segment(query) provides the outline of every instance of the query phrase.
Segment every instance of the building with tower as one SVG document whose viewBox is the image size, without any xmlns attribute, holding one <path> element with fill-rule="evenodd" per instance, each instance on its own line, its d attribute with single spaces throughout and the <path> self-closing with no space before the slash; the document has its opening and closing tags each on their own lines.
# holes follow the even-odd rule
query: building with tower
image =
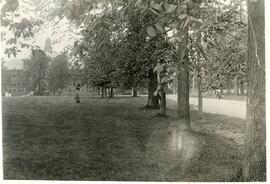
<svg viewBox="0 0 270 184">
<path fill-rule="evenodd" d="M 44 51 L 47 56 L 52 57 L 53 57 L 53 52 L 51 39 L 49 38 L 47 38 L 45 42 Z"/>
</svg>

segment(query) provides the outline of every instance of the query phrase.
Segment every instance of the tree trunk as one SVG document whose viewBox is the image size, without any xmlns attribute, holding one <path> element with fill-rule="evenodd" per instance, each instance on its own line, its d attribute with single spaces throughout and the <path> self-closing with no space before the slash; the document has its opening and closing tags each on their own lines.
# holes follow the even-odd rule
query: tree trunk
<svg viewBox="0 0 270 184">
<path fill-rule="evenodd" d="M 105 94 L 105 87 L 102 87 L 101 96 L 101 98 L 104 98 Z"/>
<path fill-rule="evenodd" d="M 231 93 L 230 85 L 227 81 L 226 83 L 226 95 L 230 95 Z"/>
<path fill-rule="evenodd" d="M 192 80 L 192 88 L 195 92 L 195 75 L 193 75 Z"/>
<path fill-rule="evenodd" d="M 100 87 L 97 88 L 98 95 L 100 95 Z"/>
<path fill-rule="evenodd" d="M 197 78 L 198 82 L 198 110 L 200 117 L 202 115 L 203 109 L 203 101 L 201 89 L 201 76 L 198 76 L 198 80 Z"/>
<path fill-rule="evenodd" d="M 244 95 L 244 82 L 242 81 L 240 81 L 240 94 L 243 95 Z"/>
<path fill-rule="evenodd" d="M 41 85 L 39 80 L 38 85 L 38 96 L 40 96 L 41 90 Z"/>
<path fill-rule="evenodd" d="M 249 18 L 248 23 L 248 55 L 247 76 L 248 86 L 247 109 L 247 116 L 245 138 L 245 155 L 243 173 L 243 177 L 244 181 L 266 181 L 266 128 L 265 105 L 265 34 L 264 30 L 265 28 L 264 24 L 265 20 L 264 15 L 264 0 L 258 0 L 255 2 L 248 1 L 248 14 Z"/>
<path fill-rule="evenodd" d="M 180 47 L 178 49 L 179 60 L 177 64 L 177 70 L 178 76 L 177 74 L 178 86 L 178 105 L 177 112 L 178 118 L 184 120 L 184 126 L 189 128 L 190 126 L 190 116 L 189 97 L 189 67 L 188 52 L 187 48 L 188 38 L 188 32 L 186 29 L 186 33 L 184 38 L 183 39 L 182 43 L 180 43 Z"/>
<path fill-rule="evenodd" d="M 132 97 L 137 97 L 137 88 L 132 88 Z"/>
<path fill-rule="evenodd" d="M 165 89 L 161 89 L 159 92 L 160 98 L 160 115 L 165 116 L 166 116 L 166 94 L 164 90 Z"/>
<path fill-rule="evenodd" d="M 105 92 L 104 94 L 105 98 L 106 98 L 108 94 L 107 91 L 107 87 L 103 88 L 105 89 L 104 93 Z"/>
<path fill-rule="evenodd" d="M 148 98 L 146 106 L 148 108 L 159 109 L 159 102 L 158 97 L 153 95 L 153 94 L 155 91 L 157 87 L 157 74 L 153 72 L 153 69 L 151 69 L 150 71 L 149 69 L 149 73 L 148 75 L 149 79 L 148 84 Z"/>
<path fill-rule="evenodd" d="M 195 73 L 192 77 L 192 82 L 191 93 L 192 95 L 196 93 L 196 90 L 195 87 L 196 89 L 195 84 L 196 79 L 196 75 Z M 198 79 L 197 78 L 197 80 L 198 80 Z M 198 84 L 197 83 L 197 85 L 198 85 Z"/>
<path fill-rule="evenodd" d="M 221 86 L 220 89 L 220 94 L 223 95 L 224 93 L 223 86 Z"/>
<path fill-rule="evenodd" d="M 110 90 L 110 96 L 108 97 L 114 97 L 113 87 L 111 87 Z"/>
<path fill-rule="evenodd" d="M 238 77 L 235 77 L 234 84 L 234 95 L 239 95 L 239 82 Z"/>
</svg>

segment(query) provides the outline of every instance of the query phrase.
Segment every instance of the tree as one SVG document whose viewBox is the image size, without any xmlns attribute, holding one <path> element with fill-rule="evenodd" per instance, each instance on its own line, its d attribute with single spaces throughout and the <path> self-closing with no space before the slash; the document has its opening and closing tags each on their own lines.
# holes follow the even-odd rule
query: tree
<svg viewBox="0 0 270 184">
<path fill-rule="evenodd" d="M 248 81 L 247 119 L 246 125 L 245 142 L 245 159 L 244 163 L 243 176 L 245 181 L 266 181 L 266 139 L 265 94 L 265 27 L 264 0 L 258 0 L 254 1 L 250 0 L 248 4 L 248 66 L 247 75 Z"/>
<path fill-rule="evenodd" d="M 41 49 L 37 48 L 36 49 L 32 49 L 31 57 L 29 61 L 28 59 L 28 68 L 26 72 L 26 77 L 28 80 L 29 81 L 28 86 L 29 90 L 35 91 L 37 95 L 44 95 L 45 92 L 47 87 L 47 81 L 48 73 L 50 58 L 47 56 L 45 54 Z"/>
<path fill-rule="evenodd" d="M 5 0 L 1 9 L 1 27 L 2 25 L 1 34 L 1 42 L 5 41 L 7 46 L 5 50 L 5 55 L 6 53 L 9 58 L 12 54 L 15 58 L 16 57 L 18 52 L 21 52 L 21 48 L 25 48 L 25 47 L 34 49 L 35 48 L 28 43 L 27 44 L 27 40 L 33 37 L 35 32 L 39 27 L 42 23 L 42 21 L 38 19 L 31 19 L 21 16 L 20 8 L 23 8 L 20 5 L 21 2 L 18 0 L 6 0 L 6 2 Z"/>
<path fill-rule="evenodd" d="M 200 2 L 195 1 L 191 0 L 185 1 L 171 1 L 169 2 L 164 0 L 162 1 L 144 1 L 138 0 L 136 4 L 144 11 L 150 11 L 158 17 L 154 23 L 147 28 L 147 32 L 149 36 L 153 38 L 158 36 L 161 34 L 165 34 L 169 31 L 173 31 L 172 33 L 175 40 L 177 49 L 176 74 L 178 81 L 178 106 L 177 110 L 178 114 L 178 118 L 183 119 L 183 124 L 187 125 L 187 127 L 190 127 L 189 99 L 189 66 L 187 45 L 188 43 L 188 28 L 197 23 L 201 23 L 201 20 L 195 18 L 192 14 L 194 9 Z"/>
<path fill-rule="evenodd" d="M 83 40 L 74 47 L 77 51 L 78 55 L 84 64 L 84 73 L 86 76 L 87 83 L 90 82 L 93 86 L 97 86 L 102 88 L 102 97 L 107 96 L 107 88 L 110 88 L 110 96 L 113 97 L 113 88 L 117 86 L 115 79 L 116 78 L 114 54 L 116 48 L 113 46 L 117 46 L 114 43 L 115 38 L 113 38 L 113 33 L 117 18 L 116 19 L 117 13 L 108 11 L 101 16 L 96 18 L 93 22 L 89 23 L 81 33 L 83 36 Z"/>
<path fill-rule="evenodd" d="M 53 91 L 54 95 L 55 95 L 56 90 L 60 89 L 61 90 L 62 90 L 67 86 L 69 81 L 70 81 L 70 75 L 69 64 L 67 60 L 67 56 L 64 54 L 60 54 L 53 58 L 53 59 L 50 65 L 48 75 L 48 86 L 50 91 Z"/>
<path fill-rule="evenodd" d="M 166 95 L 165 88 L 166 88 L 168 83 L 171 82 L 170 78 L 170 74 L 171 74 L 168 69 L 168 64 L 163 60 L 162 59 L 154 69 L 153 71 L 157 73 L 157 79 L 158 85 L 156 90 L 153 95 L 158 97 L 160 100 L 160 113 L 156 114 L 159 116 L 167 116 L 166 111 Z"/>
</svg>

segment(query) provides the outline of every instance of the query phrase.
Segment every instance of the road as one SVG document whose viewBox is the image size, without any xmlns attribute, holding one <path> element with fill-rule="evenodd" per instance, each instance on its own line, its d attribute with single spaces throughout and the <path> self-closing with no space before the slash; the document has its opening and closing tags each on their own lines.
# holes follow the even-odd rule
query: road
<svg viewBox="0 0 270 184">
<path fill-rule="evenodd" d="M 238 101 L 219 99 L 207 98 L 203 98 L 203 111 L 209 113 L 213 113 L 226 115 L 240 118 L 245 119 L 246 117 L 246 102 L 242 101 Z M 197 97 L 190 97 L 190 104 L 193 105 L 197 106 L 198 105 L 198 101 Z M 167 99 L 169 99 L 177 102 L 177 96 L 175 95 L 167 95 Z"/>
</svg>

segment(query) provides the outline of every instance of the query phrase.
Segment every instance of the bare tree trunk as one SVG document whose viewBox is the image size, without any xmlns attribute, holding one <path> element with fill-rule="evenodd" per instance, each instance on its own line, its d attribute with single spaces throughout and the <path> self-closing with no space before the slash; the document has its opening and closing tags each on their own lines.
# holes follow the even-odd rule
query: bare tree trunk
<svg viewBox="0 0 270 184">
<path fill-rule="evenodd" d="M 235 77 L 234 82 L 234 95 L 239 95 L 239 82 L 238 77 Z"/>
<path fill-rule="evenodd" d="M 191 94 L 192 94 L 196 93 L 195 84 L 196 79 L 196 75 L 195 73 L 192 77 L 192 81 Z M 198 80 L 198 79 L 197 78 L 197 80 Z M 197 83 L 197 85 L 198 85 L 198 84 Z"/>
<path fill-rule="evenodd" d="M 187 48 L 188 38 L 188 31 L 186 30 L 185 36 L 183 39 L 182 43 L 180 43 L 180 47 L 178 48 L 178 52 L 180 59 L 178 62 L 177 70 L 178 76 L 177 74 L 178 86 L 178 105 L 177 112 L 178 118 L 184 120 L 183 122 L 185 126 L 189 128 L 190 126 L 190 116 L 189 97 L 189 70 L 188 65 L 189 67 L 188 52 Z"/>
<path fill-rule="evenodd" d="M 105 87 L 102 87 L 101 96 L 101 98 L 104 98 L 105 94 Z"/>
<path fill-rule="evenodd" d="M 165 116 L 166 116 L 166 94 L 164 90 L 165 89 L 161 89 L 159 92 L 160 98 L 160 115 Z"/>
<path fill-rule="evenodd" d="M 100 95 L 100 87 L 97 88 L 98 95 Z"/>
<path fill-rule="evenodd" d="M 240 81 L 240 94 L 243 95 L 244 95 L 244 82 L 242 81 Z"/>
<path fill-rule="evenodd" d="M 243 173 L 244 181 L 266 181 L 266 134 L 265 99 L 265 34 L 264 30 L 265 30 L 264 4 L 264 0 L 258 0 L 252 2 L 248 0 L 248 14 L 249 18 L 248 23 L 248 55 L 247 76 L 248 86 L 247 109 L 247 116 L 245 138 L 245 155 Z"/>
<path fill-rule="evenodd" d="M 195 75 L 193 75 L 192 80 L 192 89 L 195 90 Z"/>
<path fill-rule="evenodd" d="M 132 88 L 132 97 L 137 97 L 137 88 L 133 87 L 135 88 Z"/>
<path fill-rule="evenodd" d="M 114 97 L 113 87 L 111 87 L 110 90 L 110 96 L 108 97 Z"/>
<path fill-rule="evenodd" d="M 226 95 L 230 95 L 231 93 L 230 85 L 229 82 L 226 82 Z"/>
<path fill-rule="evenodd" d="M 159 109 L 159 102 L 158 97 L 153 95 L 153 94 L 155 91 L 157 87 L 157 74 L 153 72 L 153 69 L 151 69 L 150 71 L 149 69 L 149 73 L 148 75 L 149 79 L 148 84 L 148 98 L 146 107 L 148 108 Z"/>
<path fill-rule="evenodd" d="M 223 95 L 224 94 L 224 90 L 222 85 L 220 88 L 220 94 Z"/>
<path fill-rule="evenodd" d="M 106 86 L 105 89 L 105 97 L 108 97 L 108 91 L 107 93 L 108 88 Z"/>
<path fill-rule="evenodd" d="M 202 81 L 201 76 L 198 76 L 198 80 L 197 78 L 198 82 L 198 110 L 200 117 L 202 115 L 203 109 L 203 101 L 201 89 L 201 83 Z"/>
</svg>

